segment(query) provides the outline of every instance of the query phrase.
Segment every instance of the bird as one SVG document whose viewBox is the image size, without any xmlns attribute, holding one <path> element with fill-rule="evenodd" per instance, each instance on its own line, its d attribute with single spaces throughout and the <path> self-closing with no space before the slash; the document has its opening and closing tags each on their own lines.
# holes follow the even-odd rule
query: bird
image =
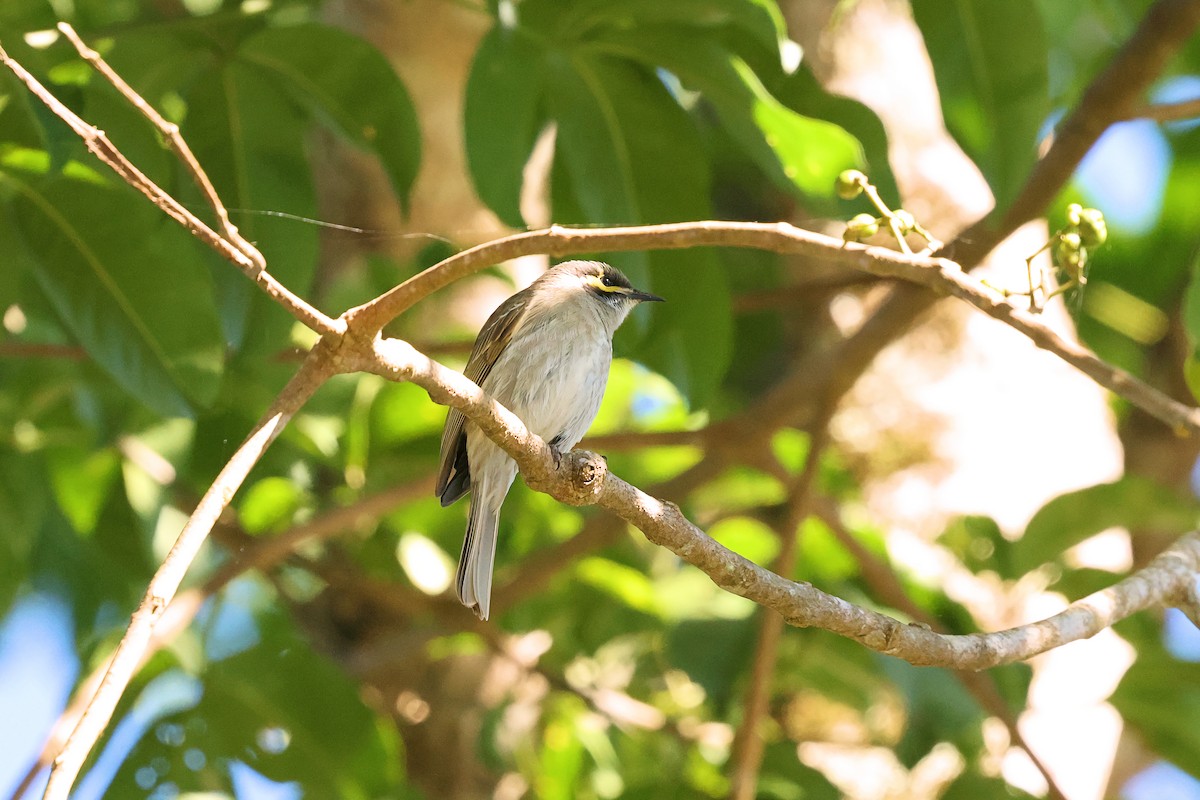
<svg viewBox="0 0 1200 800">
<path fill-rule="evenodd" d="M 556 454 L 568 452 L 580 441 L 596 416 L 604 393 L 611 364 L 613 335 L 632 309 L 643 301 L 662 302 L 664 298 L 635 288 L 618 269 L 599 261 L 568 261 L 552 267 L 500 305 L 482 326 L 463 373 L 493 398 L 517 415 L 531 432 L 545 440 Z M 482 620 L 488 619 L 500 509 L 519 469 L 514 460 L 456 409 L 450 408 L 443 431 L 435 492 L 444 508 L 471 492 L 468 521 L 458 565 L 456 587 L 459 600 Z"/>
</svg>

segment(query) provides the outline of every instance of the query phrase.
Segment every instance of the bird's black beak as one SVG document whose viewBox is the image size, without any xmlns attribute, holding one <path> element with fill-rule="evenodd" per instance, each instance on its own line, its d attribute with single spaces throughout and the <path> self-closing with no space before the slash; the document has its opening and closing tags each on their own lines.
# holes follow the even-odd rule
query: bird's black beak
<svg viewBox="0 0 1200 800">
<path fill-rule="evenodd" d="M 665 302 L 665 299 L 654 294 L 637 290 L 628 291 L 627 297 L 634 300 L 642 302 Z"/>
</svg>

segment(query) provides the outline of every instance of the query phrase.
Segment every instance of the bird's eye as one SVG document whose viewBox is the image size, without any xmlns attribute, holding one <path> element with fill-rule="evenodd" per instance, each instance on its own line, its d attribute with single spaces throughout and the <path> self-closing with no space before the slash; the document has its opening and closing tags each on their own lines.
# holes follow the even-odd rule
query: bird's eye
<svg viewBox="0 0 1200 800">
<path fill-rule="evenodd" d="M 613 280 L 611 276 L 607 274 L 601 275 L 601 283 L 605 286 L 610 287 L 614 286 Z"/>
</svg>

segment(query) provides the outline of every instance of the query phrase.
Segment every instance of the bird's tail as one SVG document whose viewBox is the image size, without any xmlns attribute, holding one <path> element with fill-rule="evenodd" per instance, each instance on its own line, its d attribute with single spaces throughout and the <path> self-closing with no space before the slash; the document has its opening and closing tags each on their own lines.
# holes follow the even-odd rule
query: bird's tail
<svg viewBox="0 0 1200 800">
<path fill-rule="evenodd" d="M 474 612 L 482 620 L 487 620 L 489 615 L 492 579 L 500 509 L 493 510 L 483 497 L 472 496 L 470 512 L 457 572 L 457 591 L 460 601 Z"/>
</svg>

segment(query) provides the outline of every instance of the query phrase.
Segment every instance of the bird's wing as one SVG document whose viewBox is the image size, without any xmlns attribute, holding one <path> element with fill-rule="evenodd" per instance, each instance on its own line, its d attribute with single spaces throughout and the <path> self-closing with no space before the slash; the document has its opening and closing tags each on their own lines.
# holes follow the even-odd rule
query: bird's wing
<svg viewBox="0 0 1200 800">
<path fill-rule="evenodd" d="M 501 354 L 511 341 L 525 315 L 527 289 L 512 296 L 497 308 L 484 325 L 477 338 L 463 374 L 478 385 L 482 384 Z M 467 453 L 465 428 L 466 418 L 458 409 L 450 408 L 442 437 L 435 495 L 439 496 L 443 506 L 449 505 L 464 495 L 470 489 L 470 477 Z"/>
</svg>

